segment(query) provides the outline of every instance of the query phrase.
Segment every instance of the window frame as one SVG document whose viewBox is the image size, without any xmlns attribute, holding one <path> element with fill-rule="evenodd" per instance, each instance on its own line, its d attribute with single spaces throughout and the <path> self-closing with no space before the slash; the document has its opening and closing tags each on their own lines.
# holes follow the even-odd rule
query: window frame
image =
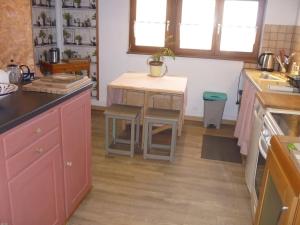
<svg viewBox="0 0 300 225">
<path fill-rule="evenodd" d="M 216 0 L 215 17 L 214 29 L 213 33 L 212 42 L 212 50 L 183 49 L 179 47 L 180 33 L 180 26 L 182 10 L 182 0 L 167 0 L 167 6 L 165 35 L 166 39 L 170 36 L 174 37 L 171 43 L 166 43 L 165 47 L 170 47 L 178 57 L 207 58 L 216 59 L 235 60 L 249 62 L 256 62 L 259 52 L 262 31 L 266 0 L 258 0 L 259 4 L 258 8 L 256 25 L 257 29 L 256 37 L 253 49 L 253 52 L 249 53 L 245 52 L 221 51 L 220 49 L 222 30 L 218 33 L 218 24 L 222 24 L 222 21 L 224 9 L 224 4 L 225 0 Z M 129 35 L 129 48 L 127 53 L 132 54 L 152 54 L 158 51 L 162 47 L 135 46 L 135 42 L 134 31 L 134 27 L 136 16 L 136 0 L 130 0 L 130 12 Z"/>
</svg>

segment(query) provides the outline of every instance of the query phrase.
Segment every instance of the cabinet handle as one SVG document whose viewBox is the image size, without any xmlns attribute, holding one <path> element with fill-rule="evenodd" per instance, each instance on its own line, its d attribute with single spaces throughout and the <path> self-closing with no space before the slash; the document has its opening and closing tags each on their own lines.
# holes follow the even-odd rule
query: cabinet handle
<svg viewBox="0 0 300 225">
<path fill-rule="evenodd" d="M 280 214 L 278 216 L 277 220 L 277 224 L 278 224 L 283 213 L 289 209 L 287 206 L 283 206 L 281 209 Z"/>
<path fill-rule="evenodd" d="M 41 154 L 42 152 L 43 154 L 44 150 L 43 148 L 40 148 L 36 150 L 36 152 Z"/>
<path fill-rule="evenodd" d="M 67 168 L 68 167 L 72 167 L 72 162 L 68 161 L 66 163 Z"/>
<path fill-rule="evenodd" d="M 37 128 L 36 130 L 36 134 L 40 134 L 42 131 L 42 129 L 41 128 Z"/>
</svg>

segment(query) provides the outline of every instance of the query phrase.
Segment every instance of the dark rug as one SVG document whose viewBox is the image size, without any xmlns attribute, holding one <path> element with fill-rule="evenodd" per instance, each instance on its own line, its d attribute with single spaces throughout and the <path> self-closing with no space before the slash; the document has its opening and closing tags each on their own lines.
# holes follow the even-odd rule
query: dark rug
<svg viewBox="0 0 300 225">
<path fill-rule="evenodd" d="M 216 136 L 204 135 L 203 138 L 202 151 L 201 158 L 206 159 L 222 161 L 229 162 L 238 163 L 242 163 L 241 155 L 240 152 L 240 148 L 237 144 L 237 139 L 233 138 L 221 137 Z"/>
</svg>

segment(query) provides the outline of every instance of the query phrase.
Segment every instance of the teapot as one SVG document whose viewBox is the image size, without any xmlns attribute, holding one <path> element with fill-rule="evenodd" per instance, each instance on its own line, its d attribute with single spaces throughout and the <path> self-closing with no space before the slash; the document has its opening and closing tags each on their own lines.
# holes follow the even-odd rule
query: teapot
<svg viewBox="0 0 300 225">
<path fill-rule="evenodd" d="M 13 60 L 11 60 L 11 63 L 7 65 L 7 66 L 6 70 L 9 75 L 9 82 L 15 84 L 19 84 L 22 80 L 29 80 L 31 79 L 31 75 L 29 67 L 27 65 L 23 65 L 19 66 L 20 65 L 15 64 Z"/>
</svg>

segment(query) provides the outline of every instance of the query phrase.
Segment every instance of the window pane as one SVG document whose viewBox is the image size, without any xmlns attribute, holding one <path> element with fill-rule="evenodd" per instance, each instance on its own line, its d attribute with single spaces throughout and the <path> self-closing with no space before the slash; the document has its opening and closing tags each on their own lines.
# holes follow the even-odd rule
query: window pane
<svg viewBox="0 0 300 225">
<path fill-rule="evenodd" d="M 189 49 L 210 50 L 212 47 L 212 40 L 214 27 L 215 7 L 215 0 L 182 0 L 182 15 L 180 27 L 180 48 Z"/>
<path fill-rule="evenodd" d="M 247 52 L 252 52 L 255 42 L 257 29 L 256 26 L 258 10 L 259 3 L 258 1 L 244 0 L 226 0 L 224 6 L 223 20 L 220 51 L 224 51 Z"/>
<path fill-rule="evenodd" d="M 161 47 L 165 45 L 165 34 L 166 18 L 166 14 L 167 0 L 137 0 L 136 12 L 135 31 L 134 30 L 135 36 L 135 44 L 138 46 L 154 46 Z"/>
</svg>

